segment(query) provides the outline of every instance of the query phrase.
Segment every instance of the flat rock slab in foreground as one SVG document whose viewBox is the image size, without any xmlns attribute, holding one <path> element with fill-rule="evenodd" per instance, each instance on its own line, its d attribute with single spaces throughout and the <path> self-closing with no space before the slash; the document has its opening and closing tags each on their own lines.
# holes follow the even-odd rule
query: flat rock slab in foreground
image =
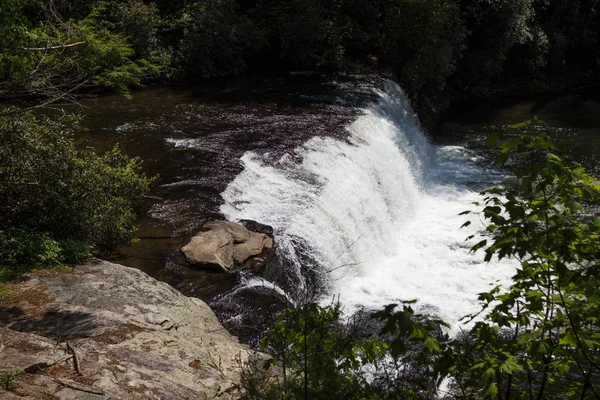
<svg viewBox="0 0 600 400">
<path fill-rule="evenodd" d="M 188 244 L 181 249 L 189 264 L 202 266 L 224 271 L 229 271 L 233 269 L 247 269 L 256 270 L 262 268 L 266 263 L 268 256 L 274 245 L 273 238 L 263 233 L 254 232 L 239 224 L 227 221 L 212 221 L 205 224 L 200 232 L 193 236 Z"/>
<path fill-rule="evenodd" d="M 19 386 L 9 393 L 0 388 L 0 399 L 15 398 L 101 399 L 230 399 L 238 397 L 240 365 L 250 356 L 247 347 L 240 344 L 224 330 L 209 307 L 201 300 L 184 296 L 165 283 L 159 282 L 138 270 L 95 259 L 77 268 L 73 274 L 50 274 L 33 276 L 25 282 L 11 285 L 0 301 L 0 376 L 19 372 L 17 379 Z M 81 375 L 76 372 L 68 345 L 74 348 L 79 360 Z"/>
</svg>

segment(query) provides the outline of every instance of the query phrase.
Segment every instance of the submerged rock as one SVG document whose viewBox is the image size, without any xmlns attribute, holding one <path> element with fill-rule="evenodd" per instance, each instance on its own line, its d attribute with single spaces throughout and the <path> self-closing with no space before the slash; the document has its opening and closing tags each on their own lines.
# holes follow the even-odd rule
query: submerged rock
<svg viewBox="0 0 600 400">
<path fill-rule="evenodd" d="M 181 249 L 189 264 L 227 271 L 235 269 L 246 269 L 257 270 L 265 266 L 270 253 L 274 246 L 274 239 L 267 234 L 254 232 L 239 224 L 227 221 L 212 221 L 205 224 L 200 232 L 193 236 L 188 244 Z"/>
<path fill-rule="evenodd" d="M 274 230 L 272 226 L 264 224 L 261 223 L 253 220 L 252 220 L 243 219 L 238 222 L 241 224 L 245 227 L 251 231 L 258 233 L 263 233 L 268 235 L 272 238 L 274 234 Z"/>
<path fill-rule="evenodd" d="M 278 312 L 293 305 L 285 295 L 270 285 L 253 285 L 251 286 L 241 286 L 211 302 L 211 307 L 219 316 L 220 320 L 227 330 L 254 347 L 258 347 L 258 341 L 266 332 Z"/>
<path fill-rule="evenodd" d="M 158 281 L 138 270 L 95 259 L 77 268 L 73 274 L 51 274 L 47 276 L 34 276 L 25 282 L 9 285 L 9 294 L 0 305 L 0 374 L 18 374 L 19 387 L 7 392 L 0 388 L 0 398 L 119 399 L 229 399 L 238 398 L 241 366 L 252 352 L 229 334 L 217 320 L 212 310 L 201 300 L 184 296 L 168 285 Z M 79 361 L 80 375 L 76 372 L 70 347 L 74 348 Z"/>
</svg>

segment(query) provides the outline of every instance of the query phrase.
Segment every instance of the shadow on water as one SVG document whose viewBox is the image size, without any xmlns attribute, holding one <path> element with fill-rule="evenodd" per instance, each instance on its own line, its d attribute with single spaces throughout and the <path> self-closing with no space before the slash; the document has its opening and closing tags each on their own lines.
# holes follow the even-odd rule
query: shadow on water
<svg viewBox="0 0 600 400">
<path fill-rule="evenodd" d="M 507 99 L 490 102 L 466 103 L 457 105 L 450 111 L 449 115 L 438 127 L 435 138 L 440 143 L 458 142 L 480 148 L 484 146 L 483 134 L 490 132 L 489 125 L 499 126 L 514 124 L 537 117 L 548 125 L 546 129 L 557 147 L 564 152 L 574 160 L 580 162 L 595 176 L 600 176 L 600 154 L 598 150 L 600 146 L 600 93 L 589 91 L 584 93 L 541 97 L 528 99 Z"/>
</svg>

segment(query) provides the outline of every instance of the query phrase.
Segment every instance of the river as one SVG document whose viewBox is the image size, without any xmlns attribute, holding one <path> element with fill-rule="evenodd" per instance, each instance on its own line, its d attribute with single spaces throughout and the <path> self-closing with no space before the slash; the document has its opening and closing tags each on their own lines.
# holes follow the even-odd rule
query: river
<svg viewBox="0 0 600 400">
<path fill-rule="evenodd" d="M 459 330 L 461 316 L 477 310 L 476 295 L 496 282 L 507 284 L 515 266 L 509 261 L 485 263 L 479 255 L 470 254 L 466 236 L 480 232 L 480 222 L 459 230 L 466 217 L 457 214 L 471 208 L 481 189 L 501 181 L 505 173 L 492 168 L 483 148 L 483 138 L 488 126 L 515 123 L 536 115 L 545 120 L 558 145 L 593 171 L 598 172 L 600 102 L 585 96 L 566 96 L 550 99 L 457 106 L 449 118 L 428 136 L 423 133 L 402 91 L 395 83 L 378 77 L 323 77 L 298 75 L 291 78 L 262 81 L 240 80 L 209 84 L 201 88 L 158 88 L 139 91 L 131 101 L 117 96 L 102 96 L 86 110 L 85 130 L 78 136 L 79 144 L 105 150 L 118 142 L 127 154 L 143 158 L 146 172 L 160 177 L 140 212 L 138 243 L 104 255 L 114 261 L 137 268 L 170 283 L 186 294 L 207 300 L 228 329 L 250 341 L 282 304 L 271 300 L 285 296 L 294 303 L 307 296 L 327 304 L 336 295 L 348 313 L 361 308 L 377 308 L 394 301 L 418 299 L 419 309 L 437 314 Z M 252 219 L 274 227 L 279 260 L 269 269 L 267 279 L 240 273 L 222 274 L 182 266 L 177 251 L 207 219 Z"/>
</svg>

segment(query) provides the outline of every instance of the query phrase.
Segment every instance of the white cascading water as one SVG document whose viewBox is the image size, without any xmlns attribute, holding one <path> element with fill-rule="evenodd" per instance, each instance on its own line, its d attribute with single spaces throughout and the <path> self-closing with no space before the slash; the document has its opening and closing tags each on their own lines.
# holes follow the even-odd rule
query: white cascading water
<svg viewBox="0 0 600 400">
<path fill-rule="evenodd" d="M 413 113 L 403 92 L 394 82 L 388 82 L 378 101 L 347 128 L 350 134 L 346 141 L 316 136 L 275 163 L 266 164 L 261 155 L 250 152 L 241 157 L 244 169 L 222 194 L 224 201 L 220 211 L 230 220 L 251 219 L 273 226 L 278 248 L 294 267 L 284 273 L 295 276 L 302 285 L 301 268 L 294 246 L 299 237 L 323 273 L 327 284 L 321 301 L 326 302 L 338 294 L 346 312 L 350 313 L 359 307 L 376 308 L 399 301 L 417 299 L 420 309 L 436 314 L 452 325 L 454 330 L 459 329 L 459 321 L 464 315 L 478 311 L 477 294 L 489 289 L 492 283 L 508 283 L 515 266 L 508 261 L 484 263 L 481 255 L 468 252 L 473 242 L 465 242 L 466 237 L 481 230 L 482 226 L 476 217 L 467 228 L 458 229 L 467 218 L 457 214 L 473 207 L 472 202 L 479 200 L 478 190 L 497 181 L 498 173 L 477 166 L 475 154 L 459 146 L 434 146 L 429 143 L 414 121 Z"/>
</svg>

